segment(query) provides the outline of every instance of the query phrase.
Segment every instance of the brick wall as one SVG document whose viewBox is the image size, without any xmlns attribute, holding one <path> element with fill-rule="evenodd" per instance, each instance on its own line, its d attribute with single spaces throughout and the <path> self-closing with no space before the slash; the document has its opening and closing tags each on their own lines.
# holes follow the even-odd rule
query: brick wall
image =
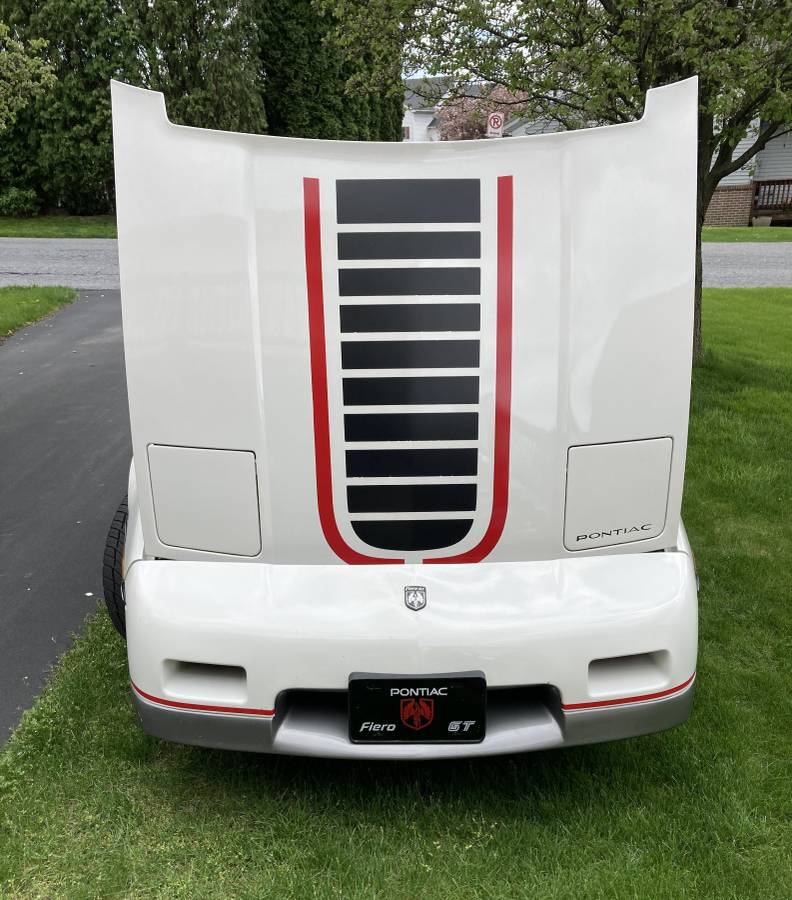
<svg viewBox="0 0 792 900">
<path fill-rule="evenodd" d="M 753 192 L 753 182 L 742 185 L 723 185 L 716 188 L 705 217 L 705 225 L 734 226 L 746 226 L 750 224 Z"/>
</svg>

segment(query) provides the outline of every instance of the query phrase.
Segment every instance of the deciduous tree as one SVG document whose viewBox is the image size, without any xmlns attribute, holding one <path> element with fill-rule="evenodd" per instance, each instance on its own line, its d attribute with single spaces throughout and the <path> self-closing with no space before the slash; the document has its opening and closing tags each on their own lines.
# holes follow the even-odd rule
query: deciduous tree
<svg viewBox="0 0 792 900">
<path fill-rule="evenodd" d="M 24 43 L 13 38 L 7 25 L 0 21 L 0 133 L 14 123 L 18 114 L 34 99 L 54 84 L 55 78 L 51 68 L 44 60 L 41 55 L 45 45 L 41 40 L 31 41 Z"/>
<path fill-rule="evenodd" d="M 384 80 L 391 78 L 395 67 L 404 63 L 407 70 L 450 76 L 462 92 L 471 79 L 487 82 L 526 98 L 521 110 L 528 116 L 553 120 L 568 128 L 627 121 L 641 116 L 646 91 L 652 87 L 699 75 L 697 235 L 694 356 L 701 355 L 701 267 L 700 236 L 706 210 L 719 180 L 749 162 L 786 123 L 792 122 L 792 2 L 788 0 L 616 0 L 506 0 L 326 0 L 345 24 L 338 41 L 352 54 L 369 45 Z M 734 152 L 756 119 L 761 123 L 744 152 Z"/>
</svg>

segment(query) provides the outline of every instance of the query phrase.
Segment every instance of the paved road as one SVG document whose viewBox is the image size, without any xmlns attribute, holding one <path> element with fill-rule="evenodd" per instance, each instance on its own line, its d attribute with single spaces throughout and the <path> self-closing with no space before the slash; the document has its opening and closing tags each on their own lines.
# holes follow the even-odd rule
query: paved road
<svg viewBox="0 0 792 900">
<path fill-rule="evenodd" d="M 113 239 L 51 239 L 29 238 L 0 238 L 0 285 L 64 285 L 82 290 L 97 289 L 119 289 L 117 242 Z"/>
<path fill-rule="evenodd" d="M 792 286 L 792 242 L 781 242 L 777 243 L 703 243 L 702 248 L 703 272 L 704 286 L 712 287 Z"/>
<path fill-rule="evenodd" d="M 82 292 L 76 302 L 56 315 L 15 334 L 0 347 L 0 745 L 39 691 L 48 669 L 69 644 L 69 633 L 78 630 L 102 596 L 101 561 L 107 526 L 125 489 L 131 452 L 123 361 L 119 293 L 114 292 Z"/>
<path fill-rule="evenodd" d="M 101 239 L 51 239 L 1 238 L 0 243 L 0 284 L 61 284 L 83 289 L 117 289 L 119 284 L 116 241 Z M 703 248 L 704 280 L 705 286 L 721 287 L 740 286 L 792 286 L 792 242 L 786 243 L 704 243 Z"/>
</svg>

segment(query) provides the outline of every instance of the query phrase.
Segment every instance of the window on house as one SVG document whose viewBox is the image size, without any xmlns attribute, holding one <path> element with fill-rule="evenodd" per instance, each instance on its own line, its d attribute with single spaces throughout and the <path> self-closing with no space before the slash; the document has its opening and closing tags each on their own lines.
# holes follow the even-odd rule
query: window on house
<svg viewBox="0 0 792 900">
<path fill-rule="evenodd" d="M 402 140 L 410 140 L 411 134 L 411 128 L 408 126 L 402 126 Z"/>
</svg>

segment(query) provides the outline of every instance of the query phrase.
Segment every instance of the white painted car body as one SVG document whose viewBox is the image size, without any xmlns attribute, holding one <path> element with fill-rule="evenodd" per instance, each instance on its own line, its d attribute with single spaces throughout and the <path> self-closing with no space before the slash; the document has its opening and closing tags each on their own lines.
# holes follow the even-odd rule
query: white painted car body
<svg viewBox="0 0 792 900">
<path fill-rule="evenodd" d="M 142 722 L 153 734 L 205 745 L 332 756 L 406 758 L 498 753 L 627 736 L 677 724 L 690 711 L 697 642 L 695 574 L 680 515 L 687 436 L 695 259 L 696 80 L 650 90 L 642 119 L 625 125 L 496 141 L 382 144 L 302 140 L 207 131 L 170 124 L 161 94 L 112 84 L 121 285 L 133 453 L 125 572 L 130 673 Z M 487 736 L 480 744 L 356 744 L 348 738 L 342 701 L 352 672 L 414 674 L 484 671 L 491 700 Z M 426 607 L 416 612 L 403 603 L 409 585 L 426 588 Z"/>
</svg>

